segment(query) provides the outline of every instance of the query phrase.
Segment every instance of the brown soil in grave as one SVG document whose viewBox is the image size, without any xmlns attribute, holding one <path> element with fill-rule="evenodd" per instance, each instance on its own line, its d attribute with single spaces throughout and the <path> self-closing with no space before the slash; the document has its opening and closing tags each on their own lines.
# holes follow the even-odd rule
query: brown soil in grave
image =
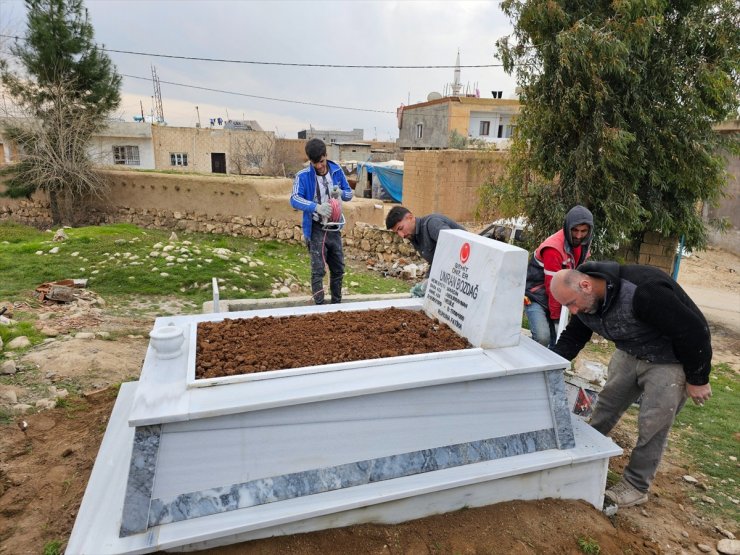
<svg viewBox="0 0 740 555">
<path fill-rule="evenodd" d="M 218 322 L 202 322 L 197 328 L 196 378 L 201 379 L 327 364 L 471 348 L 471 344 L 447 326 L 419 311 L 390 308 L 379 310 L 323 313 L 297 316 L 242 319 L 228 319 Z"/>
</svg>

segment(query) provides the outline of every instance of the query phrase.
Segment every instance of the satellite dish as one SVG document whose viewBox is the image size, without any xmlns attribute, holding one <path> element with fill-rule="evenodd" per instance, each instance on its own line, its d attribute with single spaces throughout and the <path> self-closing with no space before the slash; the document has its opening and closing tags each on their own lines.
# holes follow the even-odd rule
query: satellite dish
<svg viewBox="0 0 740 555">
<path fill-rule="evenodd" d="M 442 95 L 438 92 L 434 92 L 434 91 L 429 93 L 427 97 L 427 101 L 431 101 L 441 99 Z"/>
</svg>

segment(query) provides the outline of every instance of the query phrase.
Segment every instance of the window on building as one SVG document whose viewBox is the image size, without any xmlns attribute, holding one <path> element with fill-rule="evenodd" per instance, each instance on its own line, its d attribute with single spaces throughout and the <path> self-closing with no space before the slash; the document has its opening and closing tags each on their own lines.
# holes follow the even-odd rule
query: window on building
<svg viewBox="0 0 740 555">
<path fill-rule="evenodd" d="M 490 121 L 481 121 L 480 124 L 479 135 L 482 136 L 488 136 L 490 133 Z"/>
<path fill-rule="evenodd" d="M 515 126 L 513 125 L 507 125 L 505 131 L 504 138 L 511 138 L 513 135 Z"/>
<path fill-rule="evenodd" d="M 423 137 L 423 124 L 421 123 L 417 123 L 416 126 L 416 139 L 422 139 Z"/>
<path fill-rule="evenodd" d="M 504 126 L 499 124 L 497 134 L 497 138 L 503 138 Z"/>
<path fill-rule="evenodd" d="M 187 153 L 170 153 L 171 166 L 188 166 L 188 162 Z"/>
<path fill-rule="evenodd" d="M 113 146 L 113 160 L 115 165 L 140 165 L 139 148 L 138 146 L 125 145 L 127 146 Z"/>
</svg>

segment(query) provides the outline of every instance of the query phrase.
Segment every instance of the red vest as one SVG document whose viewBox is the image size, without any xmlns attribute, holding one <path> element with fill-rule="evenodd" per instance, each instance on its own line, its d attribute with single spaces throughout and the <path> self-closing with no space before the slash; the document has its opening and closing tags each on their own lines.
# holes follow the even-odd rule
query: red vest
<svg viewBox="0 0 740 555">
<path fill-rule="evenodd" d="M 581 260 L 576 261 L 572 253 L 567 252 L 565 249 L 565 239 L 564 232 L 562 229 L 550 236 L 535 250 L 534 255 L 542 267 L 544 263 L 540 254 L 544 248 L 553 248 L 560 254 L 563 261 L 562 265 L 562 269 L 573 269 L 579 264 L 584 262 L 590 255 L 588 248 L 584 257 L 581 251 Z"/>
</svg>

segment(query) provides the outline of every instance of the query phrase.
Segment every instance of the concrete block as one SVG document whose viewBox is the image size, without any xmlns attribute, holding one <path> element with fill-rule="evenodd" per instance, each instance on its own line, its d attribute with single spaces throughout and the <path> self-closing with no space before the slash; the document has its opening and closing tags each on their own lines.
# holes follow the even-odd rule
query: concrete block
<svg viewBox="0 0 740 555">
<path fill-rule="evenodd" d="M 655 255 L 659 256 L 663 255 L 663 247 L 657 244 L 651 243 L 647 243 L 643 242 L 640 246 L 640 254 Z"/>
</svg>

